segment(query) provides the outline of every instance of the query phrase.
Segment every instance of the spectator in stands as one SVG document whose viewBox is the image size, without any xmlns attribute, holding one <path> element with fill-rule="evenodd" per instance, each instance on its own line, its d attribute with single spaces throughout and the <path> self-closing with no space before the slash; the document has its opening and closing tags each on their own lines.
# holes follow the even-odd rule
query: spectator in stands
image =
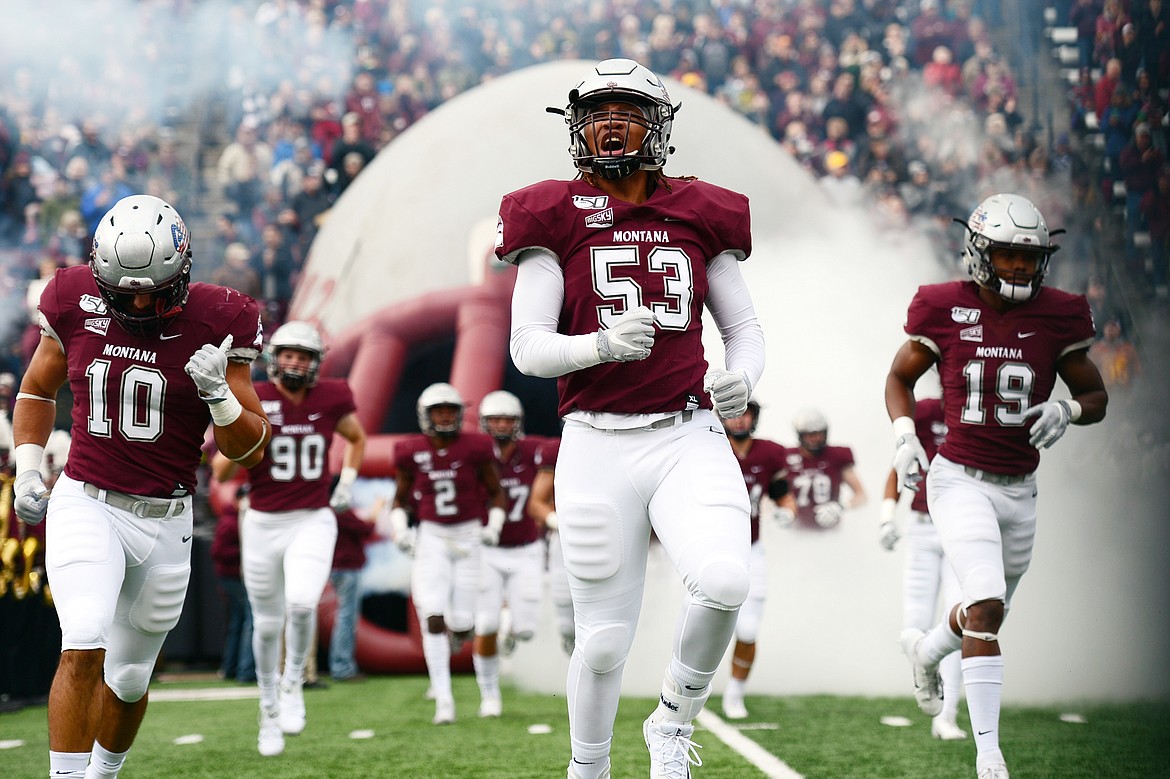
<svg viewBox="0 0 1170 779">
<path fill-rule="evenodd" d="M 333 202 L 332 196 L 326 191 L 323 178 L 323 169 L 319 166 L 314 166 L 304 176 L 301 183 L 301 191 L 294 195 L 290 205 L 295 217 L 293 228 L 297 235 L 296 244 L 298 258 L 302 264 L 308 255 L 308 250 Z"/>
<path fill-rule="evenodd" d="M 831 151 L 825 158 L 825 168 L 828 175 L 820 180 L 820 186 L 834 206 L 852 206 L 859 205 L 862 201 L 864 193 L 860 179 L 851 172 L 849 158 L 843 151 Z"/>
<path fill-rule="evenodd" d="M 342 135 L 333 145 L 330 157 L 332 161 L 328 176 L 333 177 L 332 188 L 335 195 L 345 190 L 353 179 L 345 167 L 345 157 L 351 153 L 358 153 L 364 162 L 363 166 L 373 160 L 375 153 L 374 147 L 362 137 L 362 121 L 360 115 L 351 112 L 342 117 Z"/>
<path fill-rule="evenodd" d="M 261 200 L 264 186 L 272 168 L 272 152 L 268 144 L 259 139 L 259 123 L 254 117 L 246 117 L 237 129 L 235 140 L 224 148 L 217 165 L 218 178 L 224 194 L 235 205 L 237 214 L 242 218 L 246 218 Z"/>
<path fill-rule="evenodd" d="M 289 237 L 279 224 L 271 223 L 264 226 L 261 231 L 261 246 L 259 251 L 260 299 L 268 303 L 277 303 L 278 317 L 282 319 L 292 295 L 297 267 Z"/>
<path fill-rule="evenodd" d="M 1152 143 L 1151 130 L 1148 124 L 1140 123 L 1135 126 L 1131 142 L 1122 149 L 1120 156 L 1120 172 L 1125 184 L 1126 197 L 1125 242 L 1126 257 L 1132 268 L 1138 267 L 1140 260 L 1134 238 L 1136 233 L 1145 229 L 1144 219 L 1140 208 L 1143 197 L 1156 189 L 1158 177 L 1165 164 L 1165 157 Z"/>
<path fill-rule="evenodd" d="M 337 513 L 338 534 L 335 544 L 330 579 L 336 598 L 336 609 L 329 647 L 328 662 L 330 676 L 336 681 L 358 681 L 364 679 L 355 659 L 356 632 L 361 603 L 360 578 L 366 559 L 364 545 L 373 535 L 374 523 L 351 508 Z M 371 518 L 376 512 L 369 512 Z"/>
<path fill-rule="evenodd" d="M 243 243 L 232 243 L 227 246 L 224 253 L 223 264 L 215 269 L 211 275 L 211 283 L 234 289 L 258 300 L 262 299 L 260 277 L 252 266 L 252 251 Z"/>
<path fill-rule="evenodd" d="M 1074 0 L 1073 4 L 1069 11 L 1068 23 L 1077 28 L 1078 66 L 1083 69 L 1091 68 L 1094 64 L 1093 55 L 1096 31 L 1096 21 L 1104 6 L 1104 0 Z"/>
<path fill-rule="evenodd" d="M 1112 95 L 1121 82 L 1121 62 L 1115 58 L 1112 58 L 1105 63 L 1103 75 L 1098 80 L 1095 86 L 1095 110 L 1100 124 L 1105 111 L 1112 103 Z"/>
<path fill-rule="evenodd" d="M 90 236 L 94 234 L 103 215 L 118 201 L 135 193 L 126 181 L 124 165 L 119 157 L 113 157 L 108 160 L 108 164 L 99 167 L 100 171 L 98 179 L 89 185 L 82 193 L 79 206 Z"/>
<path fill-rule="evenodd" d="M 1112 392 L 1118 389 L 1129 389 L 1140 374 L 1141 370 L 1140 362 L 1136 348 L 1124 335 L 1122 323 L 1120 317 L 1112 316 L 1105 321 L 1102 327 L 1102 336 L 1089 348 L 1089 357 L 1097 366 L 1107 389 Z"/>
<path fill-rule="evenodd" d="M 1157 74 L 1159 62 L 1170 47 L 1170 13 L 1164 0 L 1134 0 L 1131 6 L 1144 65 L 1149 70 Z M 1155 88 L 1164 88 L 1169 85 L 1161 80 L 1156 80 Z"/>
<path fill-rule="evenodd" d="M 1141 200 L 1140 209 L 1149 231 L 1152 268 L 1151 282 L 1153 291 L 1161 297 L 1166 297 L 1167 277 L 1167 246 L 1170 241 L 1170 172 L 1164 168 L 1158 172 L 1155 187 L 1145 193 Z"/>
<path fill-rule="evenodd" d="M 255 663 L 252 646 L 252 613 L 240 572 L 239 516 L 241 503 L 245 501 L 248 485 L 244 484 L 239 487 L 232 503 L 224 507 L 217 519 L 214 535 L 210 550 L 218 586 L 227 606 L 227 621 L 223 652 L 219 673 L 221 678 L 247 683 L 256 683 Z"/>
</svg>

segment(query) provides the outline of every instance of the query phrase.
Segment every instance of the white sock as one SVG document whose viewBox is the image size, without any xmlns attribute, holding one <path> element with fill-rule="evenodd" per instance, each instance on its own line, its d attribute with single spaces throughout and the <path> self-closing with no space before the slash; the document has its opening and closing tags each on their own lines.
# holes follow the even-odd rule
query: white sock
<svg viewBox="0 0 1170 779">
<path fill-rule="evenodd" d="M 477 654 L 472 654 L 473 664 L 477 681 L 482 697 L 498 697 L 500 693 L 499 686 L 499 675 L 500 661 L 498 655 L 485 656 Z"/>
<path fill-rule="evenodd" d="M 90 753 L 68 753 L 49 751 L 50 776 L 54 779 L 84 779 L 88 764 L 91 757 Z"/>
<path fill-rule="evenodd" d="M 432 690 L 437 701 L 453 698 L 451 685 L 450 668 L 451 649 L 449 639 L 446 633 L 436 633 L 424 632 L 422 638 L 424 657 L 426 662 Z"/>
<path fill-rule="evenodd" d="M 960 653 L 952 652 L 942 659 L 939 665 L 940 673 L 943 683 L 943 709 L 940 715 L 946 717 L 948 721 L 954 722 L 957 717 L 959 703 L 962 691 L 962 674 L 960 660 Z"/>
<path fill-rule="evenodd" d="M 724 697 L 729 697 L 738 700 L 742 700 L 745 692 L 745 681 L 733 677 L 728 680 L 724 693 Z"/>
<path fill-rule="evenodd" d="M 107 750 L 95 741 L 90 762 L 85 773 L 85 779 L 115 779 L 124 763 L 127 752 L 114 753 Z"/>
<path fill-rule="evenodd" d="M 285 632 L 285 662 L 283 672 L 283 679 L 294 683 L 303 680 L 307 657 L 312 641 L 313 617 L 314 613 L 312 609 L 291 608 L 287 614 Z"/>
<path fill-rule="evenodd" d="M 966 657 L 962 659 L 962 673 L 973 734 L 977 749 L 977 769 L 1005 762 L 999 746 L 998 730 L 1002 690 L 1003 668 L 1002 656 L 988 656 Z"/>
<path fill-rule="evenodd" d="M 944 621 L 926 633 L 921 646 L 923 658 L 931 662 L 937 664 L 947 655 L 960 649 L 962 644 L 962 637 L 955 634 L 950 628 L 949 624 Z"/>
<path fill-rule="evenodd" d="M 573 775 L 582 779 L 599 779 L 604 773 L 610 764 L 610 759 L 608 754 L 589 758 L 579 758 L 574 749 L 574 755 L 571 759 L 571 767 L 574 773 Z"/>
<path fill-rule="evenodd" d="M 715 673 L 702 673 L 686 667 L 673 657 L 669 669 L 664 675 L 662 690 L 658 706 L 651 716 L 654 722 L 668 721 L 676 723 L 689 724 L 701 711 L 710 693 L 710 682 Z"/>
</svg>

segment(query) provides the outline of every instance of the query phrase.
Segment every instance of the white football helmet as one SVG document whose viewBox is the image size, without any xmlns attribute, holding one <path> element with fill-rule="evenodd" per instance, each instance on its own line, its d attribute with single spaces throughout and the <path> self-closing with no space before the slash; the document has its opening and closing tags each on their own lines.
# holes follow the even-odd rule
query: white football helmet
<svg viewBox="0 0 1170 779">
<path fill-rule="evenodd" d="M 294 392 L 305 386 L 311 387 L 316 384 L 321 363 L 325 355 L 326 349 L 322 337 L 314 327 L 306 322 L 293 320 L 282 325 L 273 333 L 265 350 L 268 374 L 271 379 L 278 380 L 288 389 Z M 294 349 L 311 354 L 313 358 L 306 373 L 280 370 L 277 358 L 279 352 L 286 349 Z"/>
<path fill-rule="evenodd" d="M 131 334 L 142 335 L 155 331 L 168 319 L 177 315 L 187 300 L 192 258 L 189 235 L 182 219 L 172 206 L 157 197 L 146 195 L 132 195 L 119 200 L 101 219 L 94 235 L 90 265 L 99 291 L 112 317 Z M 154 304 L 148 311 L 137 310 L 132 305 L 135 297 L 149 292 Z"/>
<path fill-rule="evenodd" d="M 819 454 L 827 444 L 827 435 L 828 425 L 827 420 L 822 413 L 815 409 L 808 408 L 801 411 L 794 417 L 793 424 L 800 446 L 815 454 Z M 806 436 L 818 434 L 823 433 L 824 437 L 817 445 L 811 446 L 807 441 Z"/>
<path fill-rule="evenodd" d="M 996 194 L 984 200 L 971 214 L 966 224 L 967 232 L 962 258 L 967 271 L 977 284 L 992 291 L 1013 302 L 1026 302 L 1038 293 L 1047 271 L 1050 257 L 1060 247 L 1050 244 L 1050 233 L 1043 217 L 1034 204 L 1026 198 L 1015 194 Z M 1008 248 L 1035 253 L 1037 260 L 1035 272 L 1028 274 L 1012 274 L 1011 278 L 1002 278 L 991 263 L 990 252 L 998 248 Z"/>
<path fill-rule="evenodd" d="M 420 429 L 426 434 L 451 435 L 459 432 L 461 428 L 465 403 L 459 392 L 450 383 L 440 382 L 428 386 L 419 396 L 416 407 L 418 421 Z M 438 406 L 455 406 L 458 410 L 455 421 L 452 425 L 440 427 L 433 424 L 431 417 L 430 410 Z"/>
<path fill-rule="evenodd" d="M 478 412 L 480 428 L 484 432 L 501 440 L 515 440 L 523 436 L 523 408 L 521 402 L 514 394 L 501 390 L 487 393 L 481 401 Z M 509 434 L 497 436 L 489 427 L 488 421 L 491 418 L 502 418 L 515 420 Z"/>
<path fill-rule="evenodd" d="M 750 399 L 747 404 L 747 408 L 744 415 L 751 414 L 751 420 L 750 425 L 741 429 L 737 427 L 733 430 L 728 424 L 732 420 L 726 419 L 720 419 L 723 425 L 726 433 L 731 437 L 738 440 L 742 440 L 748 438 L 755 433 L 759 422 L 761 407 L 760 403 L 754 399 Z"/>
<path fill-rule="evenodd" d="M 568 106 L 564 109 L 548 109 L 552 112 L 564 114 L 570 130 L 570 153 L 578 170 L 612 180 L 625 178 L 636 170 L 657 170 L 663 167 L 672 148 L 668 146 L 674 117 L 681 106 L 672 106 L 666 89 L 660 78 L 647 68 L 631 59 L 607 59 L 594 66 L 585 78 L 570 90 Z M 633 116 L 630 120 L 646 128 L 646 136 L 639 151 L 614 156 L 596 155 L 590 153 L 584 133 L 591 121 L 599 118 L 594 110 L 598 104 L 611 101 L 629 102 L 640 109 L 642 116 Z"/>
</svg>

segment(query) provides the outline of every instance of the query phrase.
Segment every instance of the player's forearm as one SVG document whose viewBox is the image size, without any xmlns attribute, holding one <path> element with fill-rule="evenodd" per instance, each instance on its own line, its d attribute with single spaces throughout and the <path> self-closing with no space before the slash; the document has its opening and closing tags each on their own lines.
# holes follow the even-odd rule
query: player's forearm
<svg viewBox="0 0 1170 779">
<path fill-rule="evenodd" d="M 49 399 L 22 397 L 18 396 L 14 404 L 12 424 L 14 444 L 17 446 L 29 443 L 44 447 L 53 429 L 56 413 L 56 404 Z"/>
<path fill-rule="evenodd" d="M 527 375 L 551 378 L 599 364 L 602 360 L 597 347 L 596 334 L 566 335 L 557 332 L 564 292 L 563 274 L 554 256 L 545 252 L 527 252 L 519 265 L 512 300 L 512 325 L 510 341 L 510 353 L 517 368 Z"/>
<path fill-rule="evenodd" d="M 238 418 L 226 425 L 214 425 L 214 435 L 218 450 L 234 462 L 245 468 L 251 468 L 258 464 L 262 459 L 271 436 L 270 426 L 266 417 L 244 407 Z"/>
<path fill-rule="evenodd" d="M 1108 401 L 1107 391 L 1102 389 L 1076 395 L 1072 398 L 1080 407 L 1080 413 L 1076 418 L 1071 420 L 1072 424 L 1081 425 L 1087 425 L 1099 422 L 1105 418 Z"/>
</svg>

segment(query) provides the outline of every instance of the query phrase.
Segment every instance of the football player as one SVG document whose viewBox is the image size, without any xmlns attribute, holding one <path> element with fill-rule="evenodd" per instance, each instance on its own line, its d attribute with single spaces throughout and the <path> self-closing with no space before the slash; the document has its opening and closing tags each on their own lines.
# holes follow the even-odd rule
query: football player
<svg viewBox="0 0 1170 779">
<path fill-rule="evenodd" d="M 759 540 L 761 500 L 765 494 L 774 502 L 781 500 L 788 492 L 786 456 L 787 450 L 776 442 L 754 437 L 760 415 L 760 404 L 753 400 L 748 403 L 747 411 L 741 416 L 723 420 L 723 425 L 739 464 L 749 494 L 751 515 L 751 577 L 748 596 L 740 610 L 735 629 L 735 641 L 732 657 L 731 677 L 722 697 L 722 709 L 727 719 L 740 720 L 748 716 L 744 698 L 745 684 L 755 659 L 756 647 L 768 587 L 767 564 L 763 547 Z M 785 509 L 776 504 L 772 515 L 783 525 L 791 524 Z"/>
<path fill-rule="evenodd" d="M 783 505 L 794 513 L 795 527 L 811 529 L 830 529 L 838 525 L 846 508 L 855 508 L 867 503 L 867 496 L 855 471 L 853 452 L 848 446 L 828 446 L 828 424 L 825 416 L 815 409 L 806 409 L 796 415 L 793 422 L 798 441 L 797 449 L 789 450 L 787 463 L 791 490 Z M 846 504 L 842 502 L 840 493 L 842 484 L 846 485 L 851 493 Z"/>
<path fill-rule="evenodd" d="M 364 455 L 366 436 L 357 416 L 352 393 L 345 379 L 319 379 L 319 370 L 327 349 L 319 332 L 306 322 L 288 321 L 273 333 L 265 352 L 270 381 L 257 385 L 257 392 L 272 424 L 272 437 L 262 461 L 248 470 L 249 504 L 241 523 L 241 569 L 253 614 L 253 643 L 260 696 L 258 751 L 266 757 L 282 754 L 285 735 L 300 735 L 307 723 L 303 692 L 306 663 L 315 629 L 315 611 L 330 573 L 337 526 L 335 511 L 345 510 Z M 345 439 L 341 473 L 331 494 L 328 456 L 334 433 Z M 213 473 L 220 482 L 232 478 L 237 465 L 219 454 L 213 460 Z M 279 669 L 281 626 L 285 626 L 283 670 Z"/>
<path fill-rule="evenodd" d="M 536 452 L 542 440 L 524 435 L 522 405 L 514 394 L 502 390 L 487 393 L 479 405 L 480 428 L 491 437 L 505 500 L 506 518 L 497 543 L 487 545 L 482 551 L 479 593 L 476 605 L 473 663 L 481 697 L 479 717 L 498 717 L 503 712 L 499 684 L 499 653 L 511 654 L 517 641 L 529 641 L 535 634 L 540 617 L 544 552 L 540 529 L 527 510 L 531 489 L 536 473 Z M 510 621 L 501 637 L 501 615 L 506 603 Z"/>
<path fill-rule="evenodd" d="M 456 714 L 450 678 L 450 658 L 472 637 L 480 571 L 481 544 L 498 545 L 507 517 L 492 441 L 487 435 L 462 432 L 464 401 L 459 392 L 448 383 L 431 384 L 420 394 L 416 406 L 421 435 L 408 436 L 395 446 L 396 490 L 390 514 L 396 545 L 415 556 L 411 578 L 411 596 L 423 630 L 423 650 L 436 707 L 434 725 L 454 723 Z M 418 527 L 410 527 L 407 507 L 413 508 Z"/>
<path fill-rule="evenodd" d="M 925 490 L 913 492 L 900 490 L 896 472 L 891 468 L 885 487 L 880 516 L 879 540 L 885 550 L 893 551 L 900 536 L 895 517 L 898 498 L 902 492 L 909 492 L 913 496 L 910 507 L 911 518 L 906 530 L 907 550 L 903 575 L 903 630 L 924 631 L 934 625 L 939 601 L 948 607 L 961 598 L 958 582 L 952 567 L 946 559 L 928 510 Z M 943 740 L 961 740 L 968 736 L 956 723 L 961 686 L 961 672 L 958 652 L 950 652 L 939 664 L 943 695 L 942 709 L 932 720 L 932 737 Z M 946 425 L 941 402 L 937 397 L 916 401 L 915 418 L 916 433 L 925 450 L 928 460 L 932 460 L 946 436 Z"/>
<path fill-rule="evenodd" d="M 537 474 L 534 480 L 528 507 L 529 512 L 540 526 L 545 529 L 548 552 L 547 561 L 548 590 L 554 613 L 554 621 L 561 638 L 561 646 L 566 655 L 572 656 L 575 644 L 574 611 L 559 533 L 555 507 L 555 469 L 560 446 L 560 438 L 545 441 L 538 449 L 536 455 Z"/>
<path fill-rule="evenodd" d="M 563 108 L 577 179 L 543 181 L 502 197 L 496 256 L 519 266 L 512 302 L 511 356 L 522 373 L 558 378 L 559 412 L 566 419 L 555 477 L 558 525 L 576 613 L 576 645 L 569 664 L 567 691 L 572 755 L 568 774 L 586 779 L 610 775 L 609 755 L 624 666 L 637 623 L 652 528 L 691 593 L 681 611 L 659 704 L 642 726 L 654 776 L 685 776 L 698 761 L 692 723 L 710 694 L 710 683 L 733 633 L 738 609 L 747 595 L 750 548 L 749 500 L 733 454 L 712 407 L 724 418 L 741 415 L 764 368 L 763 334 L 738 265 L 751 251 L 749 207 L 745 196 L 689 177 L 669 178 L 663 172 L 676 111 L 659 76 L 633 60 L 612 58 L 587 69 Z M 702 355 L 702 309 L 710 310 L 725 344 L 726 368 L 710 369 Z"/>
<path fill-rule="evenodd" d="M 933 717 L 942 706 L 938 664 L 944 656 L 962 647 L 962 675 L 977 752 L 976 766 L 979 779 L 1006 779 L 1008 772 L 998 740 L 1003 664 L 997 637 L 1016 586 L 1030 563 L 1036 526 L 1037 469 L 1041 449 L 1053 445 L 1072 424 L 1092 424 L 1104 418 L 1108 399 L 1100 374 L 1087 355 L 1095 331 L 1087 300 L 1081 296 L 1042 286 L 1051 256 L 1057 249 L 1043 217 L 1030 200 L 1016 194 L 996 194 L 980 203 L 967 220 L 962 259 L 972 280 L 922 286 L 911 301 L 904 329 L 909 338 L 897 352 L 886 380 L 885 399 L 895 436 L 894 468 L 900 485 L 916 491 L 929 467 L 928 506 L 944 550 L 962 586 L 962 598 L 932 630 L 903 632 L 903 648 L 913 666 L 918 707 Z M 937 364 L 948 436 L 931 462 L 916 432 L 914 388 L 918 378 Z M 1070 398 L 1051 398 L 1058 376 L 1068 388 Z"/>
<path fill-rule="evenodd" d="M 63 268 L 48 283 L 39 302 L 41 337 L 16 398 L 13 427 L 16 446 L 15 509 L 25 522 L 38 523 L 47 516 L 47 567 L 62 631 L 61 655 L 49 702 L 50 774 L 59 777 L 116 777 L 146 712 L 148 683 L 164 639 L 179 620 L 191 570 L 192 504 L 203 440 L 210 421 L 219 450 L 243 466 L 258 463 L 269 437 L 269 424 L 250 380 L 250 366 L 262 343 L 259 308 L 253 299 L 227 288 L 190 282 L 192 254 L 186 225 L 170 203 L 149 195 L 134 195 L 118 200 L 97 225 L 89 265 Z M 72 443 L 65 469 L 49 496 L 39 467 L 54 423 L 57 392 L 68 381 L 72 396 Z"/>
</svg>

